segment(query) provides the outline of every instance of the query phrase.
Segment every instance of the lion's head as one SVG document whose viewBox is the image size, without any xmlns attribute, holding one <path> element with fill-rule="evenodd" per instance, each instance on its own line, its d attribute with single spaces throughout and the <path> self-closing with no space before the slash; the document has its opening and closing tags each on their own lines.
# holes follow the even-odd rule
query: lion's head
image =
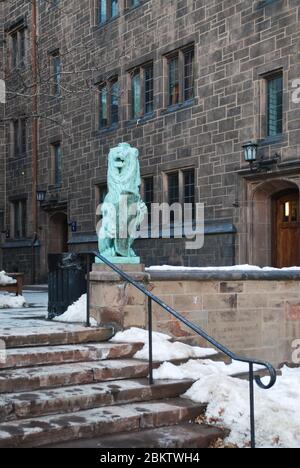
<svg viewBox="0 0 300 468">
<path fill-rule="evenodd" d="M 116 147 L 111 149 L 108 158 L 108 183 L 109 191 L 119 193 L 126 191 L 133 193 L 139 193 L 139 188 L 141 184 L 139 161 L 138 159 L 139 155 L 139 151 L 126 143 L 121 143 Z"/>
</svg>

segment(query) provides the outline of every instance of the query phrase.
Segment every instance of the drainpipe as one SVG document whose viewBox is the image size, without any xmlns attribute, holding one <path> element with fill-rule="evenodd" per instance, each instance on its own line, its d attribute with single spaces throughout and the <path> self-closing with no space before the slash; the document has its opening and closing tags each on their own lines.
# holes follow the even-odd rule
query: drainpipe
<svg viewBox="0 0 300 468">
<path fill-rule="evenodd" d="M 37 190 L 38 160 L 38 99 L 37 92 L 38 94 L 37 72 L 38 68 L 37 61 L 37 4 L 36 0 L 32 0 L 32 38 L 31 56 L 32 62 L 33 90 L 32 113 L 33 113 L 32 122 L 32 219 L 33 239 L 37 241 L 38 233 L 38 221 Z M 36 278 L 36 249 L 33 244 L 32 249 L 32 284 L 35 284 Z"/>
</svg>

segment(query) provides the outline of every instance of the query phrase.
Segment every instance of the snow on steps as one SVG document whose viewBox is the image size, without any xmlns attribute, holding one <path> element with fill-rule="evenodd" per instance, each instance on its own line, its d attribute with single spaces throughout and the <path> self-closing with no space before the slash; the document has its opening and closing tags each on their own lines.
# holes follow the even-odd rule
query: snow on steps
<svg viewBox="0 0 300 468">
<path fill-rule="evenodd" d="M 0 369 L 9 369 L 26 367 L 41 366 L 46 363 L 50 365 L 72 363 L 100 361 L 108 359 L 129 358 L 133 358 L 137 352 L 143 348 L 144 343 L 106 343 L 90 343 L 75 345 L 39 346 L 31 347 L 11 348 L 6 351 L 6 358 L 5 362 L 0 362 Z M 216 361 L 220 360 L 224 361 L 220 353 L 209 356 L 210 360 Z M 185 363 L 188 359 L 172 359 L 171 362 L 178 364 Z M 204 354 L 199 359 L 208 357 Z M 226 360 L 227 364 L 232 361 Z M 159 359 L 159 363 L 164 362 Z"/>
<path fill-rule="evenodd" d="M 0 448 L 27 447 L 36 447 L 68 441 L 96 437 L 103 435 L 139 431 L 143 429 L 173 425 L 195 419 L 203 410 L 203 405 L 198 404 L 178 398 L 165 401 L 159 401 L 128 404 L 119 406 L 111 406 L 73 413 L 61 415 L 48 416 L 0 424 Z"/>
<path fill-rule="evenodd" d="M 4 341 L 6 345 L 6 348 L 12 348 L 38 346 L 50 346 L 68 344 L 78 344 L 96 342 L 101 342 L 109 340 L 113 335 L 113 330 L 109 328 L 86 328 L 83 326 L 66 324 L 57 324 L 49 326 L 39 327 L 29 329 L 25 327 L 17 329 L 15 328 L 0 330 L 0 340 Z"/>
<path fill-rule="evenodd" d="M 175 398 L 184 393 L 190 388 L 193 382 L 189 380 L 183 381 L 158 381 L 152 386 L 150 386 L 147 379 L 133 379 L 131 380 L 112 381 L 84 385 L 44 390 L 39 390 L 29 393 L 23 392 L 4 395 L 0 400 L 0 422 L 4 422 L 43 416 L 53 414 L 67 413 L 107 406 L 111 406 L 137 402 L 147 401 L 170 398 Z"/>
<path fill-rule="evenodd" d="M 31 447 L 99 437 L 104 435 L 115 434 L 116 441 L 120 433 L 136 431 L 143 431 L 158 427 L 169 426 L 168 430 L 172 432 L 172 426 L 193 420 L 204 411 L 206 405 L 193 403 L 179 398 L 192 384 L 191 380 L 171 381 L 159 381 L 151 388 L 143 378 L 148 375 L 148 362 L 132 358 L 143 347 L 142 343 L 102 343 L 111 336 L 111 330 L 99 329 L 88 329 L 78 326 L 60 326 L 31 329 L 2 330 L 1 334 L 8 346 L 6 363 L 0 371 L 0 447 Z M 220 430 L 202 428 L 201 439 L 190 436 L 192 443 L 209 445 L 210 441 L 220 437 Z M 220 355 L 216 354 L 210 358 L 220 359 Z M 174 363 L 179 364 L 185 360 L 175 360 Z M 161 363 L 155 362 L 154 367 L 158 367 Z M 151 432 L 144 437 L 152 438 Z M 161 444 L 166 439 L 161 435 Z"/>
<path fill-rule="evenodd" d="M 0 364 L 0 369 L 29 367 L 42 365 L 46 363 L 49 365 L 68 363 L 80 362 L 101 361 L 107 359 L 126 358 L 130 358 L 143 347 L 143 344 L 136 343 L 120 344 L 106 343 L 81 344 L 77 345 L 67 345 L 32 347 L 26 347 L 14 349 L 8 349 L 6 353 L 6 361 Z"/>
</svg>

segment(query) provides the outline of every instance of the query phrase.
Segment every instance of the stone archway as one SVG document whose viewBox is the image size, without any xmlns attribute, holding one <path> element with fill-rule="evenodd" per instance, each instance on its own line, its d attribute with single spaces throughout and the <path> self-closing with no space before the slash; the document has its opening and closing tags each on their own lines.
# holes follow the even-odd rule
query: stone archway
<svg viewBox="0 0 300 468">
<path fill-rule="evenodd" d="M 297 182 L 287 179 L 272 179 L 250 187 L 249 202 L 250 200 L 250 208 L 249 212 L 250 216 L 249 222 L 250 228 L 248 233 L 249 259 L 251 264 L 262 266 L 273 266 L 274 261 L 273 242 L 273 232 L 272 232 L 274 220 L 273 219 L 274 214 L 272 207 L 273 201 L 278 194 L 290 191 L 294 193 L 297 192 L 299 197 L 299 186 Z"/>
<path fill-rule="evenodd" d="M 59 212 L 54 214 L 50 217 L 49 224 L 48 250 L 48 253 L 53 254 L 58 254 L 68 252 L 68 226 L 67 215 L 63 212 Z"/>
</svg>

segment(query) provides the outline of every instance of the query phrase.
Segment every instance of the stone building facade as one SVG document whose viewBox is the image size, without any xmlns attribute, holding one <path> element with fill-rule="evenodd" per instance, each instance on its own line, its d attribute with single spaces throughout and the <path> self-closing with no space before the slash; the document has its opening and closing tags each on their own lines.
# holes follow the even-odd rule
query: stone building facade
<svg viewBox="0 0 300 468">
<path fill-rule="evenodd" d="M 3 237 L 2 231 L 4 231 L 4 216 L 5 194 L 5 128 L 4 123 L 5 111 L 5 107 L 4 103 L 5 99 L 3 86 L 4 76 L 4 62 L 0 59 L 0 82 L 2 79 L 2 83 L 0 83 L 0 236 Z M 4 24 L 2 20 L 0 23 L 0 54 L 2 58 L 4 49 L 3 38 L 4 40 Z M 4 10 L 3 3 L 0 3 L 0 18 L 2 19 L 4 14 Z M 0 261 L 1 263 L 2 252 L 0 252 Z"/>
<path fill-rule="evenodd" d="M 300 0 L 116 0 L 107 2 L 107 9 L 99 0 L 38 1 L 37 28 L 37 49 L 38 113 L 32 111 L 33 46 L 31 2 L 12 0 L 4 3 L 6 77 L 10 92 L 6 112 L 6 141 L 7 183 L 5 225 L 8 235 L 2 245 L 4 269 L 26 271 L 28 282 L 34 261 L 40 282 L 46 279 L 48 253 L 85 250 L 95 247 L 96 206 L 105 192 L 107 155 L 110 147 L 125 141 L 139 148 L 144 192 L 147 202 L 194 200 L 205 204 L 205 243 L 201 250 L 185 250 L 185 239 L 145 239 L 137 242 L 137 249 L 146 264 L 168 264 L 198 266 L 246 263 L 281 266 L 299 263 L 300 109 L 296 86 L 300 76 Z M 36 185 L 39 190 L 46 191 L 46 199 L 36 207 L 38 220 L 34 220 L 35 188 L 32 169 L 33 123 L 38 116 L 38 167 Z M 258 145 L 258 156 L 271 164 L 253 164 L 251 170 L 244 158 L 243 146 L 248 140 Z"/>
</svg>

